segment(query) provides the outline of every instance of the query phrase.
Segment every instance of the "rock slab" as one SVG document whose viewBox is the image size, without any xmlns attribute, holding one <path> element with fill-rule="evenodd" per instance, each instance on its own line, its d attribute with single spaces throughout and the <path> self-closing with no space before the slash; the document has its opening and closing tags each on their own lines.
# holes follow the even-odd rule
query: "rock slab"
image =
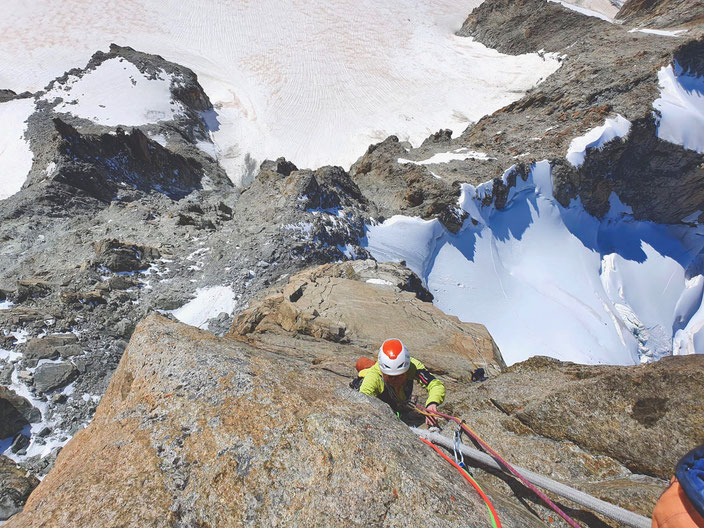
<svg viewBox="0 0 704 528">
<path fill-rule="evenodd" d="M 28 500 L 23 512 L 13 517 L 5 527 L 214 526 L 222 527 L 261 526 L 457 526 L 458 520 L 472 527 L 486 524 L 486 506 L 441 458 L 424 445 L 382 403 L 353 391 L 335 373 L 311 369 L 307 362 L 222 338 L 153 314 L 139 324 L 90 426 L 76 434 L 58 456 L 55 466 Z M 532 516 L 495 497 L 505 527 L 540 526 Z"/>
</svg>

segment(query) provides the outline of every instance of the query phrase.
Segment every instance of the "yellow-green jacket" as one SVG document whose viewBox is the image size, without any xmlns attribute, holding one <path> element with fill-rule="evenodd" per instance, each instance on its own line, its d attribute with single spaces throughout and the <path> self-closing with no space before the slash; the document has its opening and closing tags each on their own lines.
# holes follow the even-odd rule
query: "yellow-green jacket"
<svg viewBox="0 0 704 528">
<path fill-rule="evenodd" d="M 411 357 L 411 364 L 409 369 L 406 383 L 396 391 L 392 386 L 385 384 L 377 361 L 372 367 L 359 372 L 359 377 L 363 378 L 359 391 L 365 394 L 379 398 L 389 404 L 394 410 L 398 410 L 403 404 L 411 399 L 414 379 L 429 393 L 425 404 L 426 408 L 431 402 L 439 405 L 444 401 L 446 390 L 444 384 L 438 379 L 433 376 L 419 360 Z"/>
</svg>

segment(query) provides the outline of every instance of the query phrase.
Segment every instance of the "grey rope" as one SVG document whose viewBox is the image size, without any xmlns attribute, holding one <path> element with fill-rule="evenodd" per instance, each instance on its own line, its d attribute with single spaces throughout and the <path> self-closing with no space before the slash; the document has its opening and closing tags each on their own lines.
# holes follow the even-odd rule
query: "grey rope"
<svg viewBox="0 0 704 528">
<path fill-rule="evenodd" d="M 651 520 L 645 517 L 619 507 L 553 480 L 515 465 L 514 468 L 533 484 L 616 521 L 633 528 L 651 528 Z M 460 444 L 459 448 L 463 455 L 490 468 L 503 471 L 502 467 L 490 456 L 482 452 Z M 416 428 L 410 428 L 414 433 L 448 449 L 455 449 L 455 441 L 438 433 Z"/>
</svg>

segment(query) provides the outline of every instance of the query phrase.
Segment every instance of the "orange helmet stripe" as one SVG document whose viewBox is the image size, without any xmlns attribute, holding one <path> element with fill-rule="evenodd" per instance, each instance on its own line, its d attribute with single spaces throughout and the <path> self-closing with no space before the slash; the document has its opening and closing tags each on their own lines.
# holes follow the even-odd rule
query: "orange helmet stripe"
<svg viewBox="0 0 704 528">
<path fill-rule="evenodd" d="M 392 360 L 395 360 L 401 353 L 403 349 L 403 345 L 400 340 L 395 339 L 391 339 L 384 342 L 382 346 L 382 350 L 384 354 Z"/>
</svg>

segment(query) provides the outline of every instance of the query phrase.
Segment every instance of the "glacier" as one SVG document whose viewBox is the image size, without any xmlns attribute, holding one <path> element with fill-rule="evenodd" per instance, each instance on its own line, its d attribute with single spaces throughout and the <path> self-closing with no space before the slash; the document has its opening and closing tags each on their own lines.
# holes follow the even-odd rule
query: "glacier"
<svg viewBox="0 0 704 528">
<path fill-rule="evenodd" d="M 204 9 L 201 2 L 176 0 L 157 2 L 138 0 L 122 5 L 105 0 L 91 2 L 39 0 L 30 3 L 13 1 L 6 8 L 13 16 L 0 17 L 0 86 L 19 91 L 35 91 L 74 66 L 86 63 L 92 54 L 113 42 L 158 55 L 194 70 L 216 110 L 218 126 L 213 132 L 216 157 L 234 182 L 247 184 L 254 176 L 261 160 L 283 156 L 302 167 L 315 168 L 328 164 L 349 167 L 368 146 L 393 134 L 416 145 L 442 127 L 461 133 L 468 124 L 516 100 L 561 65 L 552 54 L 503 55 L 472 40 L 453 34 L 480 0 L 449 0 L 409 2 L 346 0 L 322 4 L 309 0 L 294 3 L 273 1 L 247 2 L 212 1 Z M 110 119 L 108 111 L 88 102 L 81 103 L 91 118 Z M 118 97 L 112 105 L 112 111 L 142 121 L 143 116 L 122 105 Z M 159 84 L 140 82 L 150 101 Z M 82 83 L 112 75 L 108 70 Z"/>
</svg>

